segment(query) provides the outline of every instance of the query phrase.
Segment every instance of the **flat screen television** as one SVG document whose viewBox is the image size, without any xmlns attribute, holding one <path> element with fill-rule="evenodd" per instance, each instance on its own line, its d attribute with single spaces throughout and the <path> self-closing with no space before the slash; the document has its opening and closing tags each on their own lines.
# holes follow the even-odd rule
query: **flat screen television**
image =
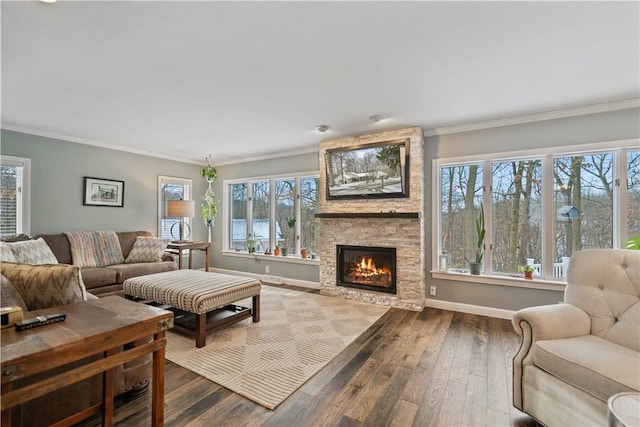
<svg viewBox="0 0 640 427">
<path fill-rule="evenodd" d="M 409 139 L 404 139 L 365 144 L 350 147 L 327 150 L 325 154 L 326 190 L 327 200 L 344 199 L 385 198 L 409 197 L 409 186 L 407 180 L 409 168 Z"/>
</svg>

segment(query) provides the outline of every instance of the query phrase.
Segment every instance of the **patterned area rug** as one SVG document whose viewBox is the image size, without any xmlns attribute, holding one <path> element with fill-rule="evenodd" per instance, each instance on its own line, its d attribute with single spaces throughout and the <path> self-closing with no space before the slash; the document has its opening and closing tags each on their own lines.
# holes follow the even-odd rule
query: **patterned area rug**
<svg viewBox="0 0 640 427">
<path fill-rule="evenodd" d="M 388 308 L 360 303 L 339 298 L 263 286 L 261 293 L 261 314 L 259 323 L 252 323 L 251 319 L 246 319 L 226 329 L 210 334 L 205 347 L 197 349 L 193 338 L 174 332 L 168 333 L 167 359 L 207 378 L 272 410 L 322 368 L 386 312 Z M 251 306 L 251 299 L 241 301 L 240 305 Z"/>
</svg>

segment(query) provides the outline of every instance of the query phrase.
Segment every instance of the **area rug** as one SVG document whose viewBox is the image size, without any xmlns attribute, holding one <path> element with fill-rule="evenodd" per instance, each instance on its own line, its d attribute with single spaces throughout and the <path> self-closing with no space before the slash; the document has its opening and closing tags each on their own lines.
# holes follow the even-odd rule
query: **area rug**
<svg viewBox="0 0 640 427">
<path fill-rule="evenodd" d="M 269 409 L 273 409 L 289 396 L 337 355 L 386 312 L 388 308 L 309 293 L 262 286 L 260 323 L 253 323 L 249 318 L 221 331 L 210 334 L 205 347 L 197 349 L 193 338 L 174 332 L 169 332 L 166 353 L 167 359 L 217 383 Z M 250 307 L 251 298 L 240 303 Z"/>
</svg>

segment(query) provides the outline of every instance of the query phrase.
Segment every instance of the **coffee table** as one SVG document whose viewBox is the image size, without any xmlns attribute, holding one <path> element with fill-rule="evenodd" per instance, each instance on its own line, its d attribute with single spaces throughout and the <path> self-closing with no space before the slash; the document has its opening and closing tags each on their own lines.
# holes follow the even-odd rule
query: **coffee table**
<svg viewBox="0 0 640 427">
<path fill-rule="evenodd" d="M 144 306 L 117 296 L 110 296 L 105 298 L 29 312 L 27 317 L 64 312 L 67 317 L 64 321 L 19 332 L 12 328 L 2 329 L 0 347 L 2 398 L 0 403 L 2 427 L 11 425 L 11 408 L 69 385 L 103 373 L 103 391 L 102 402 L 92 406 L 64 420 L 67 426 L 101 412 L 103 425 L 112 425 L 114 409 L 113 368 L 151 353 L 153 362 L 152 375 L 152 426 L 162 426 L 164 413 L 164 377 L 166 340 L 165 331 L 172 327 L 173 313 L 154 307 Z M 85 363 L 22 387 L 20 381 L 38 374 L 84 360 Z M 150 337 L 154 340 L 141 345 L 127 348 L 126 344 Z M 97 360 L 87 362 L 86 358 L 97 356 Z"/>
<path fill-rule="evenodd" d="M 126 296 L 139 302 L 157 304 L 174 312 L 175 318 L 174 329 L 186 333 L 195 337 L 196 347 L 200 348 L 206 346 L 206 334 L 220 329 L 252 316 L 254 324 L 260 321 L 260 296 L 261 284 L 259 280 L 246 277 L 195 270 L 183 269 L 135 277 L 125 280 L 123 286 Z M 252 309 L 234 304 L 234 303 L 252 296 Z"/>
</svg>

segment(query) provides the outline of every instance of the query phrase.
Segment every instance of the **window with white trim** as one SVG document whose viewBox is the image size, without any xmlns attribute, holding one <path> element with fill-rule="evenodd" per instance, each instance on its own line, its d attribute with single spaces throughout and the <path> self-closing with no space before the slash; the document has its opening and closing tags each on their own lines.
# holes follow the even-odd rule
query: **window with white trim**
<svg viewBox="0 0 640 427">
<path fill-rule="evenodd" d="M 565 281 L 569 259 L 577 250 L 622 247 L 627 238 L 640 235 L 640 153 L 637 141 L 620 141 L 572 148 L 576 151 L 552 150 L 530 150 L 502 155 L 492 155 L 434 160 L 434 182 L 439 191 L 433 217 L 437 240 L 432 269 L 438 269 L 440 255 L 446 255 L 448 271 L 467 272 L 475 254 L 476 224 L 481 206 L 484 210 L 485 228 L 483 274 L 499 276 L 519 276 L 523 266 L 530 265 L 534 268 L 534 279 Z"/>
<path fill-rule="evenodd" d="M 30 159 L 2 155 L 0 161 L 0 235 L 4 236 L 23 233 L 30 234 L 29 196 L 30 188 Z"/>
<path fill-rule="evenodd" d="M 167 217 L 167 202 L 170 200 L 192 200 L 192 180 L 190 179 L 158 175 L 158 237 L 173 240 L 179 240 L 179 229 L 178 225 L 180 218 L 172 218 Z M 190 230 L 193 218 L 184 218 L 184 222 Z"/>
<path fill-rule="evenodd" d="M 299 254 L 302 247 L 312 252 L 316 252 L 316 229 L 315 212 L 317 208 L 317 193 L 319 178 L 316 174 L 305 173 L 300 175 L 230 180 L 224 180 L 225 219 L 226 235 L 225 249 L 241 252 L 248 252 L 247 243 L 248 236 L 255 236 L 256 244 L 255 253 L 263 253 L 270 249 L 287 247 L 289 254 Z"/>
</svg>

